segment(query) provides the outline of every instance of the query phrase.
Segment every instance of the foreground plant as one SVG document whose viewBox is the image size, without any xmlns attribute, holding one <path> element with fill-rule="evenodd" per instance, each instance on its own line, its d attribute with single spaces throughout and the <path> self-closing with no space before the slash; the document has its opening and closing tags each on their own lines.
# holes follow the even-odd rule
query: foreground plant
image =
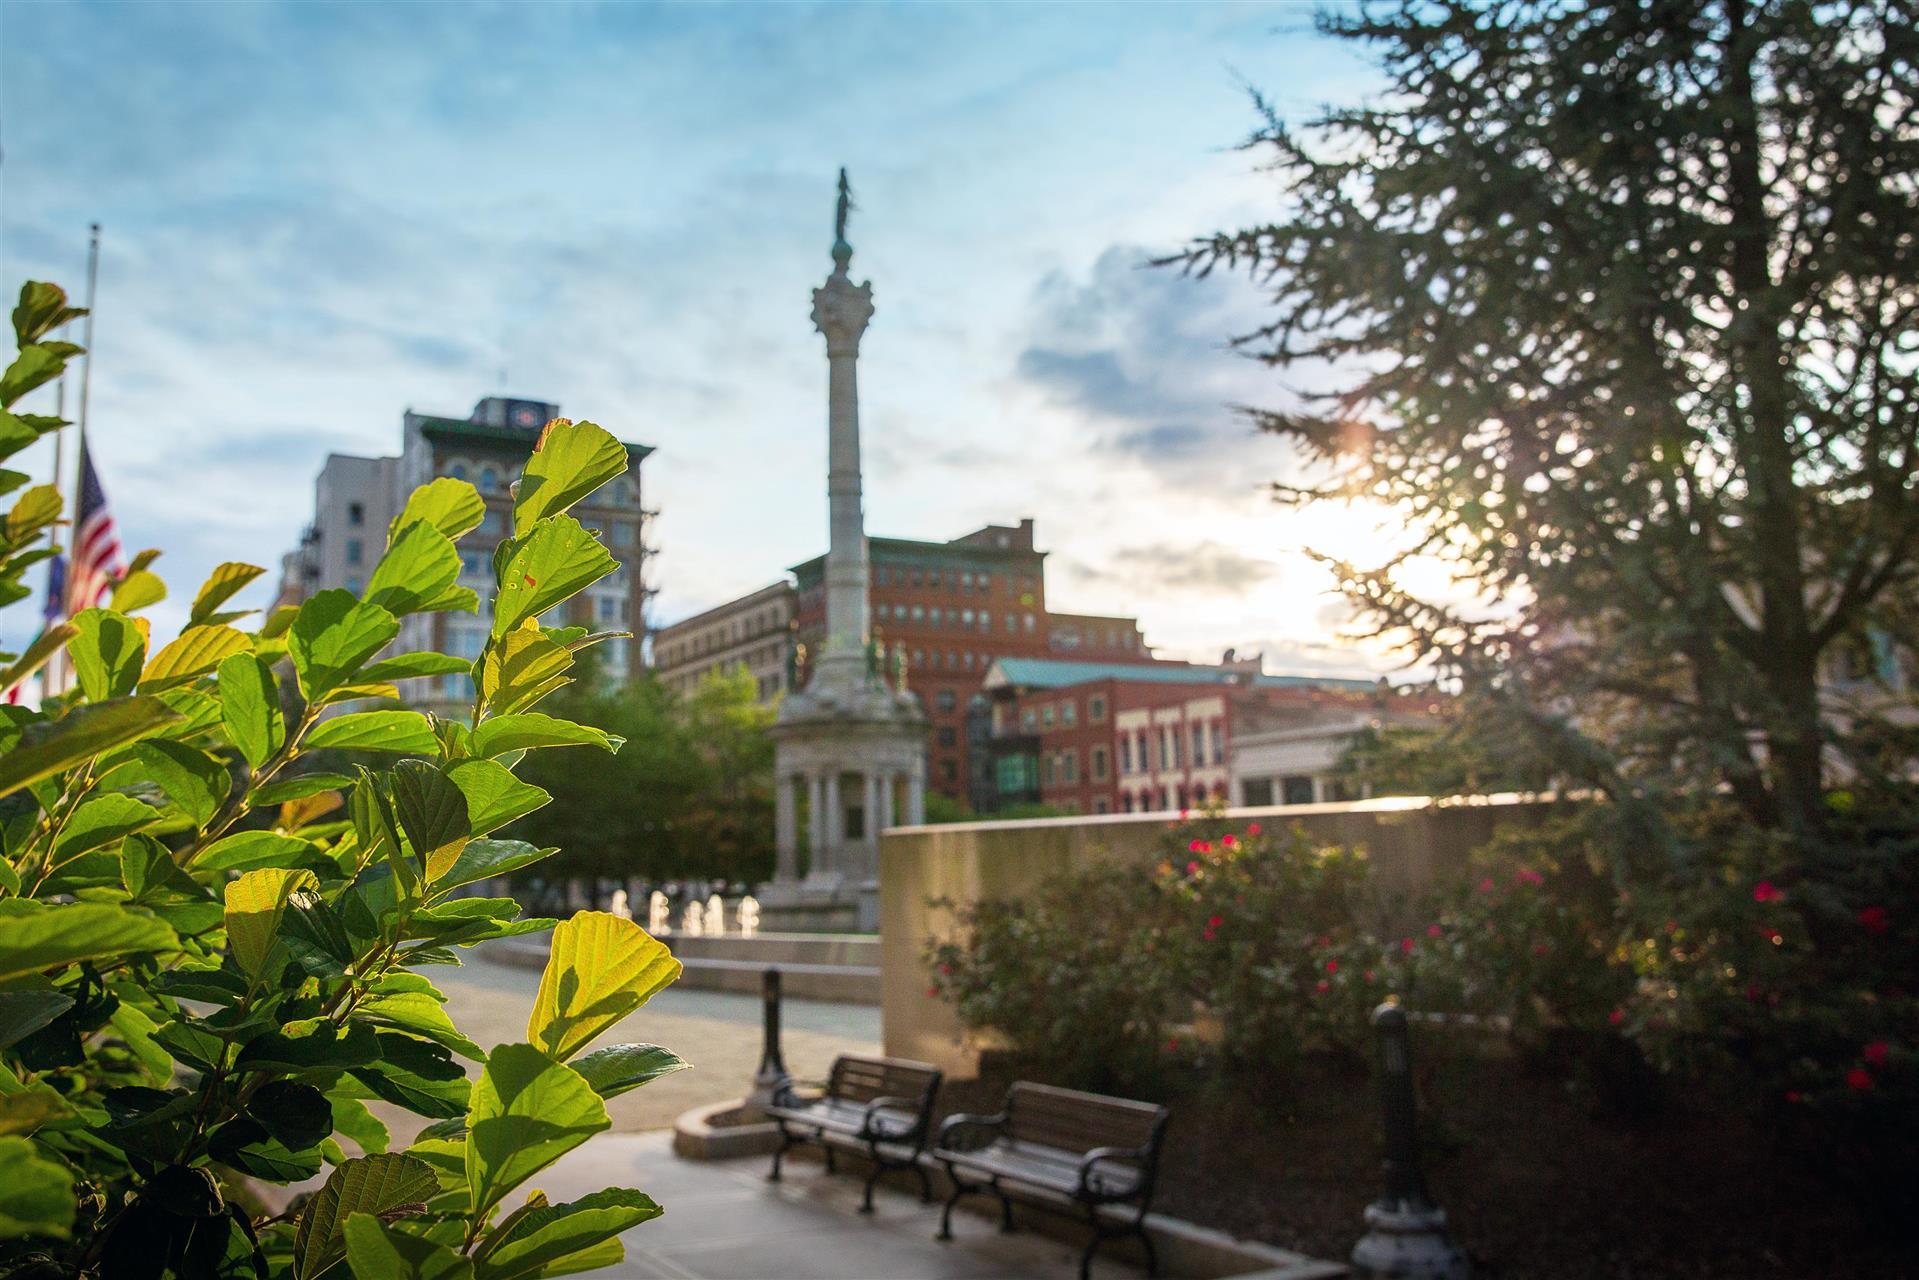
<svg viewBox="0 0 1919 1280">
<path fill-rule="evenodd" d="M 686 1064 L 652 1044 L 588 1045 L 679 975 L 669 951 L 628 919 L 585 912 L 566 922 L 523 918 L 515 901 L 461 892 L 555 853 L 491 834 L 550 798 L 512 773 L 528 750 L 579 745 L 616 752 L 619 739 L 533 709 L 568 680 L 579 651 L 605 637 L 539 620 L 615 567 L 613 556 L 567 510 L 626 468 L 626 448 L 597 425 L 556 420 L 548 425 L 513 497 L 513 534 L 497 548 L 491 637 L 477 662 L 424 651 L 379 659 L 409 614 L 480 607 L 459 579 L 458 539 L 480 525 L 486 504 L 469 483 L 439 478 L 412 494 L 362 597 L 327 590 L 245 632 L 225 604 L 263 569 L 224 563 L 197 592 L 185 630 L 159 645 L 138 612 L 166 595 L 144 553 L 102 606 L 51 629 L 23 655 L 0 658 L 11 689 L 63 651 L 78 685 L 33 709 L 0 709 L 0 1277 L 419 1277 L 524 1280 L 603 1267 L 623 1257 L 619 1233 L 661 1212 L 642 1192 L 615 1188 L 557 1205 L 536 1189 L 509 1203 L 531 1177 L 609 1125 L 604 1101 Z M 554 929 L 552 951 L 523 1042 L 483 1050 L 457 1030 L 426 970 L 485 940 Z M 63 424 L 10 411 L 77 349 L 45 339 L 75 313 L 56 287 L 29 283 L 13 316 L 21 351 L 0 384 L 0 457 Z M 20 599 L 33 541 L 60 517 L 58 492 L 29 488 L 3 522 L 0 600 Z M 397 681 L 458 673 L 475 682 L 470 724 L 403 709 L 350 710 L 350 704 L 398 697 Z M 367 1104 L 378 1100 L 430 1122 L 404 1151 Z M 340 774 L 303 768 L 320 748 L 393 762 Z M 286 1202 L 257 1185 L 302 1183 L 326 1175 L 317 1192 Z"/>
</svg>

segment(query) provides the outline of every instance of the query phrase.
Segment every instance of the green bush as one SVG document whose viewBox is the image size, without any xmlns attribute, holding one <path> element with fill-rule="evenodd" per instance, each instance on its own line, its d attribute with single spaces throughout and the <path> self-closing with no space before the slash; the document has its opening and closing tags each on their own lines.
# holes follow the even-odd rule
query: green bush
<svg viewBox="0 0 1919 1280">
<path fill-rule="evenodd" d="M 597 638 L 538 618 L 612 569 L 613 557 L 566 510 L 626 467 L 626 449 L 599 427 L 556 420 L 548 425 L 514 495 L 514 534 L 498 549 L 491 638 L 475 663 L 427 652 L 381 657 L 408 614 L 478 608 L 476 593 L 459 585 L 458 539 L 480 523 L 485 504 L 470 484 L 441 478 L 413 493 L 362 596 L 327 590 L 245 632 L 226 603 L 263 569 L 225 563 L 198 592 L 182 634 L 161 645 L 137 612 L 166 594 L 143 554 L 104 607 L 87 609 L 5 663 L 9 689 L 64 652 L 78 687 L 0 715 L 0 1276 L 458 1277 L 511 1280 L 592 1269 L 621 1259 L 620 1232 L 661 1212 L 641 1192 L 614 1188 L 558 1205 L 536 1191 L 508 1203 L 531 1176 L 609 1125 L 604 1100 L 686 1064 L 652 1044 L 587 1045 L 677 976 L 679 963 L 633 922 L 590 912 L 564 922 L 521 918 L 515 901 L 460 893 L 555 852 L 491 835 L 549 798 L 512 774 L 527 751 L 566 746 L 617 751 L 617 738 L 534 710 Z M 553 945 L 523 1042 L 483 1050 L 456 1029 L 426 972 L 483 940 L 554 929 Z M 77 350 L 46 337 L 75 314 L 56 287 L 29 283 L 13 318 L 20 347 L 0 393 L 0 446 L 9 455 L 61 423 L 11 410 Z M 3 523 L 0 599 L 16 600 L 61 506 L 46 485 L 25 491 Z M 353 710 L 411 678 L 459 672 L 476 682 L 470 724 L 397 708 Z M 403 1152 L 366 1104 L 377 1099 L 431 1122 Z M 389 764 L 345 773 L 310 770 L 310 752 L 370 751 Z M 326 1174 L 319 1190 L 276 1212 L 254 1185 L 303 1183 Z"/>
</svg>

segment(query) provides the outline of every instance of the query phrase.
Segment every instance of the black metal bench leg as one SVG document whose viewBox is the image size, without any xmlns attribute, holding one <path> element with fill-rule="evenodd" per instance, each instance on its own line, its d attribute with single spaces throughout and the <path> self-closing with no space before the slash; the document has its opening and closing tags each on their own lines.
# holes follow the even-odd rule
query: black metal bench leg
<svg viewBox="0 0 1919 1280">
<path fill-rule="evenodd" d="M 1005 1234 L 1012 1234 L 1015 1229 L 1012 1216 L 1012 1208 L 1010 1200 L 995 1179 L 991 1185 L 991 1189 L 1000 1202 L 1001 1212 L 1000 1231 Z"/>
<path fill-rule="evenodd" d="M 825 1167 L 828 1173 L 836 1173 L 836 1150 L 830 1146 L 823 1146 Z"/>
<path fill-rule="evenodd" d="M 1080 1280 L 1089 1280 L 1091 1263 L 1107 1233 L 1105 1228 L 1099 1217 L 1097 1207 L 1088 1206 L 1088 1219 L 1092 1234 L 1081 1256 L 1079 1271 Z"/>
<path fill-rule="evenodd" d="M 780 1127 L 782 1141 L 782 1145 L 774 1154 L 772 1168 L 768 1175 L 768 1180 L 777 1182 L 781 1180 L 781 1168 L 783 1157 L 797 1141 L 783 1123 Z"/>
<path fill-rule="evenodd" d="M 944 1204 L 939 1231 L 936 1238 L 943 1241 L 952 1240 L 951 1223 L 952 1210 L 962 1197 L 981 1188 L 965 1183 L 949 1168 L 949 1178 L 953 1184 L 953 1188 Z"/>
<path fill-rule="evenodd" d="M 864 1182 L 863 1196 L 859 1211 L 863 1214 L 870 1214 L 874 1212 L 873 1197 L 874 1186 L 886 1170 L 886 1165 L 875 1155 L 872 1161 L 872 1167 Z"/>
<path fill-rule="evenodd" d="M 921 1186 L 921 1203 L 930 1204 L 933 1199 L 931 1184 L 927 1171 L 920 1159 L 916 1157 L 911 1166 L 917 1175 Z"/>
<path fill-rule="evenodd" d="M 1150 1235 L 1143 1226 L 1143 1223 L 1135 1223 L 1134 1230 L 1143 1246 L 1147 1261 L 1147 1273 L 1148 1280 L 1154 1280 L 1158 1273 L 1158 1267 L 1156 1250 Z"/>
</svg>

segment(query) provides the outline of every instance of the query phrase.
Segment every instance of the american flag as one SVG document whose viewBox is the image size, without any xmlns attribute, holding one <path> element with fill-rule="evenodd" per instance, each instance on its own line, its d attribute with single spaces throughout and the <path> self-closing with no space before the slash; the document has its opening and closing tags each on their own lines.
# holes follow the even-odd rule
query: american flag
<svg viewBox="0 0 1919 1280">
<path fill-rule="evenodd" d="M 72 555 L 65 574 L 65 613 L 69 616 L 99 604 L 111 587 L 114 580 L 124 575 L 127 568 L 112 515 L 88 449 L 83 444 L 80 456 L 80 501 L 76 516 Z"/>
</svg>

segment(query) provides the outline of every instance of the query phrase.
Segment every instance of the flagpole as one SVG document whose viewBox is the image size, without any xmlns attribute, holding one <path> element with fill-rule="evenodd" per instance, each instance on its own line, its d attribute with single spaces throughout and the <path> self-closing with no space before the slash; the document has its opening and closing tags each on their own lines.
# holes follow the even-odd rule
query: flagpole
<svg viewBox="0 0 1919 1280">
<path fill-rule="evenodd" d="M 93 328 L 97 286 L 101 227 L 97 222 L 90 225 L 78 408 L 72 505 L 69 510 L 68 528 L 67 571 L 62 584 L 63 592 L 69 588 L 77 551 L 76 543 L 84 482 L 86 437 L 90 400 L 90 378 L 94 340 Z M 54 655 L 45 669 L 44 693 L 49 696 L 65 691 L 69 680 L 64 653 Z M 63 460 L 60 436 L 56 435 L 54 485 L 58 488 Z M 65 382 L 63 376 L 57 389 L 59 413 L 64 416 Z M 60 612 L 63 621 L 66 611 L 63 602 Z"/>
</svg>

